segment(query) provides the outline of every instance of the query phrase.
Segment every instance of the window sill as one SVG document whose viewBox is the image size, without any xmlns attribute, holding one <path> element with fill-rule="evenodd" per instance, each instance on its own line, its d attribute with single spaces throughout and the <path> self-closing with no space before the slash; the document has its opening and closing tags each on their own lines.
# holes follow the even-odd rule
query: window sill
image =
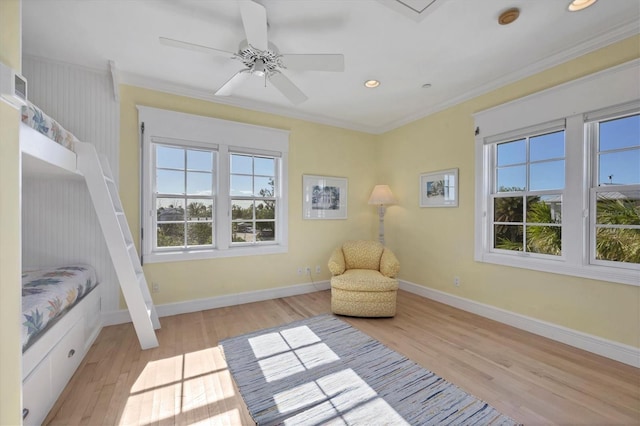
<svg viewBox="0 0 640 426">
<path fill-rule="evenodd" d="M 143 258 L 144 263 L 156 263 L 211 259 L 237 257 L 259 255 L 280 254 L 288 252 L 288 247 L 281 245 L 266 245 L 264 246 L 254 246 L 232 247 L 228 249 L 217 249 L 195 250 L 176 251 L 158 252 L 144 255 Z"/>
<path fill-rule="evenodd" d="M 516 255 L 508 255 L 493 253 L 481 253 L 475 260 L 481 262 L 496 264 L 500 265 L 560 274 L 629 285 L 640 286 L 640 274 L 638 270 L 617 268 L 595 265 L 572 265 L 560 260 L 535 259 L 524 256 Z"/>
</svg>

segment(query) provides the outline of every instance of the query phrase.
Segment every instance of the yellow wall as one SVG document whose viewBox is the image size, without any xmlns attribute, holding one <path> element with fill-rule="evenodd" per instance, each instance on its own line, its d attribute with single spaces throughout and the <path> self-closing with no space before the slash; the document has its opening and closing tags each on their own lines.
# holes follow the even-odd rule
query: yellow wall
<svg viewBox="0 0 640 426">
<path fill-rule="evenodd" d="M 281 287 L 310 282 L 309 277 L 297 274 L 297 267 L 312 266 L 314 281 L 328 280 L 330 276 L 326 266 L 331 251 L 345 239 L 375 238 L 377 231 L 371 226 L 377 211 L 366 203 L 374 184 L 375 141 L 371 135 L 243 109 L 127 86 L 121 86 L 121 132 L 120 173 L 121 183 L 138 182 L 138 129 L 136 105 L 143 105 L 200 115 L 282 129 L 290 131 L 289 148 L 289 250 L 287 254 L 149 264 L 144 265 L 147 282 L 159 282 L 161 291 L 153 294 L 155 303 L 162 304 Z M 326 175 L 348 178 L 348 220 L 302 220 L 302 174 Z M 139 193 L 137 184 L 120 184 L 120 191 L 130 225 L 139 223 Z M 323 273 L 315 275 L 315 265 L 321 265 Z M 140 227 L 132 225 L 134 233 Z"/>
<path fill-rule="evenodd" d="M 399 199 L 398 205 L 388 208 L 385 222 L 387 244 L 396 251 L 402 262 L 401 278 L 411 282 L 625 344 L 640 347 L 640 287 L 479 263 L 473 261 L 474 217 L 474 158 L 473 113 L 630 60 L 640 56 L 640 37 L 636 36 L 412 123 L 383 135 L 375 136 L 128 86 L 121 86 L 121 182 L 138 182 L 138 137 L 136 104 L 290 130 L 289 183 L 289 253 L 251 258 L 233 258 L 144 265 L 148 281 L 160 283 L 161 292 L 153 295 L 156 303 L 163 304 L 272 288 L 309 282 L 308 277 L 297 275 L 296 267 L 322 265 L 323 271 L 315 280 L 325 280 L 330 277 L 325 265 L 330 251 L 343 240 L 350 238 L 377 238 L 377 216 L 374 209 L 366 204 L 372 185 L 387 182 Z M 349 177 L 349 219 L 345 221 L 307 221 L 301 219 L 302 174 L 320 174 Z M 421 172 L 459 167 L 460 203 L 459 208 L 427 209 L 418 207 L 418 177 Z M 138 185 L 120 185 L 123 201 L 130 223 L 138 223 Z M 452 285 L 454 275 L 462 279 L 458 289 Z"/>
<path fill-rule="evenodd" d="M 0 425 L 15 425 L 21 423 L 21 347 L 20 343 L 21 289 L 20 283 L 21 267 L 20 201 L 21 197 L 20 156 L 18 135 L 19 127 L 19 111 L 0 100 L 0 291 L 0 346 Z M 21 67 L 21 37 L 20 0 L 0 0 L 0 62 L 20 72 Z"/>
<path fill-rule="evenodd" d="M 412 123 L 378 137 L 378 158 L 385 160 L 380 163 L 380 173 L 399 197 L 399 205 L 388 209 L 386 218 L 387 244 L 396 251 L 402 263 L 401 278 L 411 282 L 625 344 L 640 347 L 640 287 L 604 282 L 475 262 L 473 258 L 474 238 L 474 133 L 473 113 L 612 66 L 640 57 L 640 37 L 636 36 L 487 94 Z M 418 177 L 421 172 L 459 167 L 460 203 L 458 208 L 418 208 Z M 460 276 L 460 288 L 453 287 L 453 276 Z"/>
</svg>

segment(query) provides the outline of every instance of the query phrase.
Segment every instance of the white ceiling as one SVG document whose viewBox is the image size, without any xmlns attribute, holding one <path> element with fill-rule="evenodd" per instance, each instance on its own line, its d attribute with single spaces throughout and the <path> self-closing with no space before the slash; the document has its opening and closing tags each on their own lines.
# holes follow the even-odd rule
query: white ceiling
<svg viewBox="0 0 640 426">
<path fill-rule="evenodd" d="M 212 93 L 243 67 L 239 61 L 163 45 L 157 41 L 160 36 L 186 41 L 234 52 L 245 37 L 237 0 L 23 0 L 23 54 L 99 69 L 108 69 L 109 60 L 114 62 L 119 82 L 255 109 L 373 133 L 381 133 L 583 54 L 640 32 L 640 0 L 601 0 L 589 9 L 573 13 L 567 11 L 568 0 L 370 0 L 264 0 L 269 24 L 269 40 L 277 45 L 282 53 L 342 53 L 345 57 L 345 72 L 294 71 L 284 70 L 286 74 L 310 99 L 295 107 L 275 89 L 256 76 L 229 97 L 214 97 Z M 519 7 L 520 18 L 509 26 L 497 24 L 498 14 L 511 7 Z M 378 89 L 366 89 L 362 83 L 371 77 L 382 81 Z M 426 83 L 433 85 L 428 90 L 421 87 Z"/>
</svg>

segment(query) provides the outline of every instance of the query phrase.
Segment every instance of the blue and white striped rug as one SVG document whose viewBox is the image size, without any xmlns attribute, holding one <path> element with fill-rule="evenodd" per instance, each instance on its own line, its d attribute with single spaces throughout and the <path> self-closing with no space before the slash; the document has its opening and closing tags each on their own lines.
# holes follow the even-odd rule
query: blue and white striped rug
<svg viewBox="0 0 640 426">
<path fill-rule="evenodd" d="M 517 423 L 484 402 L 472 396 L 332 315 L 322 315 L 308 319 L 227 339 L 220 342 L 228 365 L 253 418 L 258 425 L 317 425 L 321 424 L 352 425 L 513 425 Z"/>
</svg>

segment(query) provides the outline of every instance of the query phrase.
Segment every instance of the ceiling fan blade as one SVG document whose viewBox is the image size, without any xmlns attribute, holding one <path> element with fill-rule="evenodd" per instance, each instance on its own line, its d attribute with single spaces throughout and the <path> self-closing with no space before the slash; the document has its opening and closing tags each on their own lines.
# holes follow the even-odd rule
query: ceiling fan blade
<svg viewBox="0 0 640 426">
<path fill-rule="evenodd" d="M 276 72 L 269 77 L 270 82 L 291 102 L 295 105 L 297 105 L 307 100 L 308 98 L 296 85 L 283 74 L 279 72 Z"/>
<path fill-rule="evenodd" d="M 267 19 L 266 10 L 264 6 L 253 1 L 249 0 L 238 0 L 243 24 L 245 31 L 248 43 L 255 48 L 264 51 L 268 49 L 267 26 Z"/>
<path fill-rule="evenodd" d="M 344 71 L 344 55 L 340 54 L 283 54 L 281 60 L 284 67 L 293 70 L 304 70 L 327 71 L 341 72 Z"/>
<path fill-rule="evenodd" d="M 232 57 L 236 54 L 224 50 L 218 49 L 213 48 L 196 44 L 163 37 L 159 37 L 159 41 L 163 44 L 169 46 L 210 54 L 223 55 Z"/>
<path fill-rule="evenodd" d="M 243 84 L 247 79 L 251 77 L 251 72 L 247 69 L 238 72 L 219 88 L 214 94 L 217 96 L 228 96 L 232 94 L 234 90 Z"/>
</svg>

